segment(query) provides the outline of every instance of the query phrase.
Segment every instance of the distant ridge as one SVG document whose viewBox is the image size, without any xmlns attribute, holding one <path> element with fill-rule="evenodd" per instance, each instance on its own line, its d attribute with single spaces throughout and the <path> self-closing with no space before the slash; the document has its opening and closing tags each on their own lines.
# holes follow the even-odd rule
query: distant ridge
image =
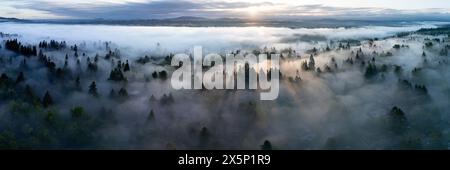
<svg viewBox="0 0 450 170">
<path fill-rule="evenodd" d="M 416 21 L 396 19 L 389 20 L 383 19 L 373 19 L 369 20 L 359 19 L 352 19 L 320 18 L 300 18 L 278 19 L 273 18 L 271 19 L 265 19 L 255 20 L 240 18 L 208 18 L 193 16 L 179 16 L 181 17 L 157 19 L 106 19 L 102 18 L 90 19 L 52 19 L 30 20 L 26 20 L 14 18 L 4 18 L 0 17 L 0 22 L 16 22 L 35 23 L 58 24 L 79 24 L 102 25 L 112 25 L 135 26 L 164 26 L 187 27 L 251 27 L 255 26 L 274 27 L 303 28 L 320 28 L 357 27 L 373 25 L 374 26 L 396 26 L 405 25 L 427 20 L 416 20 Z"/>
<path fill-rule="evenodd" d="M 0 17 L 0 22 L 18 22 L 23 21 L 25 20 L 14 18 L 12 18 Z"/>
</svg>

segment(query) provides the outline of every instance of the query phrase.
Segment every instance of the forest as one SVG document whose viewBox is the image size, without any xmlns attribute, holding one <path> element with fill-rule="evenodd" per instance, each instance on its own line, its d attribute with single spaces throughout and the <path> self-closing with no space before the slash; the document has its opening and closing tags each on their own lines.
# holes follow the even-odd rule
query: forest
<svg viewBox="0 0 450 170">
<path fill-rule="evenodd" d="M 236 54 L 281 54 L 279 74 L 280 92 L 278 99 L 271 101 L 260 101 L 258 90 L 173 90 L 169 81 L 176 67 L 171 67 L 170 62 L 176 51 L 167 50 L 163 53 L 142 52 L 130 52 L 119 43 L 105 40 L 91 41 L 82 41 L 67 39 L 40 38 L 31 40 L 28 36 L 9 32 L 0 32 L 0 149 L 261 149 L 265 150 L 278 149 L 446 149 L 450 147 L 450 69 L 449 65 L 450 27 L 442 26 L 437 28 L 426 28 L 384 36 L 355 38 L 351 33 L 345 37 L 294 35 L 280 38 L 278 43 L 291 44 L 286 46 L 246 46 L 226 50 Z M 308 45 L 295 46 L 299 41 Z"/>
</svg>

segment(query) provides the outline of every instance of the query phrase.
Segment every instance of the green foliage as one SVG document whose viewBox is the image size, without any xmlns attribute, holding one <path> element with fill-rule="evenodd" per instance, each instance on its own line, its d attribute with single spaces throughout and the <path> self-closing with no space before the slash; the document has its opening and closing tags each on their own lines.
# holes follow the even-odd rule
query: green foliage
<svg viewBox="0 0 450 170">
<path fill-rule="evenodd" d="M 97 118 L 91 118 L 82 107 L 76 107 L 70 110 L 71 116 L 69 119 L 60 116 L 57 111 L 41 108 L 40 105 L 33 105 L 29 103 L 18 100 L 16 101 L 11 101 L 8 106 L 9 111 L 1 115 L 0 138 L 0 149 L 44 149 L 59 148 L 63 146 L 66 148 L 85 148 L 95 145 L 96 141 L 93 134 L 101 125 Z"/>
<path fill-rule="evenodd" d="M 79 119 L 84 117 L 85 115 L 84 108 L 82 107 L 76 107 L 70 110 L 71 114 L 71 115 L 73 119 Z"/>
<path fill-rule="evenodd" d="M 52 111 L 48 111 L 45 116 L 45 118 L 44 118 L 46 123 L 49 125 L 55 125 L 57 122 L 58 117 L 56 116 L 58 116 L 56 112 Z"/>
<path fill-rule="evenodd" d="M 10 131 L 4 130 L 6 131 L 1 132 L 0 135 L 0 149 L 17 149 L 18 147 L 17 140 L 15 136 L 15 134 Z"/>
</svg>

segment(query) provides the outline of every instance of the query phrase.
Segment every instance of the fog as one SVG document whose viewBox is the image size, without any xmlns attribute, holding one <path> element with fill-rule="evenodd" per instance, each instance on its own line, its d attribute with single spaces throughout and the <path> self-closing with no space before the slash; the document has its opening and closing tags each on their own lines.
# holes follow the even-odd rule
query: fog
<svg viewBox="0 0 450 170">
<path fill-rule="evenodd" d="M 0 23 L 0 29 L 6 33 L 15 33 L 21 35 L 23 39 L 29 42 L 38 42 L 44 39 L 64 40 L 72 43 L 81 42 L 88 42 L 109 41 L 113 42 L 122 48 L 140 52 L 146 52 L 150 51 L 164 53 L 184 52 L 196 45 L 201 45 L 206 50 L 213 52 L 229 51 L 234 49 L 251 48 L 267 46 L 279 46 L 286 45 L 283 40 L 290 39 L 295 42 L 300 40 L 297 50 L 302 50 L 301 41 L 305 41 L 300 37 L 306 35 L 325 37 L 324 40 L 352 39 L 359 39 L 391 36 L 401 32 L 413 31 L 423 28 L 434 28 L 438 25 L 445 24 L 438 22 L 423 22 L 412 25 L 399 24 L 399 27 L 374 26 L 366 26 L 350 28 L 336 28 L 294 29 L 279 27 L 157 27 L 135 26 L 84 25 L 33 24 L 17 23 Z"/>
<path fill-rule="evenodd" d="M 272 149 L 447 149 L 449 145 L 450 97 L 448 53 L 440 53 L 450 47 L 448 35 L 426 35 L 413 33 L 421 28 L 437 28 L 441 23 L 423 23 L 398 27 L 370 26 L 350 28 L 324 28 L 302 29 L 256 27 L 158 27 L 0 23 L 0 32 L 4 33 L 0 51 L 0 73 L 4 73 L 14 81 L 22 71 L 25 79 L 11 87 L 2 84 L 0 111 L 0 146 L 20 148 L 88 148 L 111 149 L 260 149 L 265 140 L 270 141 Z M 259 101 L 259 90 L 173 90 L 169 82 L 173 69 L 165 60 L 167 55 L 183 52 L 190 53 L 195 45 L 203 46 L 205 55 L 209 52 L 226 53 L 239 50 L 243 53 L 255 51 L 264 52 L 270 51 L 282 54 L 280 86 L 280 95 L 276 101 Z M 67 47 L 58 50 L 39 48 L 47 58 L 64 71 L 60 74 L 51 70 L 36 56 L 24 56 L 5 49 L 6 40 L 17 39 L 27 45 L 38 45 L 42 40 L 67 41 Z M 119 61 L 130 64 L 130 71 L 123 71 L 126 81 L 107 80 Z M 47 90 L 54 101 L 48 108 L 40 104 Z M 23 95 L 28 84 L 39 101 L 28 101 L 31 97 Z M 98 96 L 89 92 L 92 81 L 96 82 Z M 75 107 L 83 107 L 85 117 L 77 115 Z M 168 80 L 159 74 L 152 75 L 163 70 L 168 71 Z M 120 88 L 126 89 L 127 95 L 118 95 Z M 138 62 L 146 55 L 150 58 L 148 62 Z M 76 86 L 76 77 L 80 78 L 80 90 Z M 94 63 L 96 70 L 89 69 L 88 63 Z M 395 36 L 404 32 L 412 33 L 405 36 Z M 433 46 L 426 46 L 426 42 L 432 42 Z M 48 123 L 49 115 L 55 117 Z M 312 55 L 315 62 L 310 66 Z M 397 43 L 400 48 L 393 48 Z M 7 143 L 14 140 L 16 144 Z M 72 49 L 77 44 L 77 50 Z"/>
</svg>

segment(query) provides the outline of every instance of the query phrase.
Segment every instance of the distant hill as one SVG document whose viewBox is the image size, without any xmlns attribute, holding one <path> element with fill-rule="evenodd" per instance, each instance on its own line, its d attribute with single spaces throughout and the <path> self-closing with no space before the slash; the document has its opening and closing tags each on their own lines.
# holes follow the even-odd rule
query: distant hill
<svg viewBox="0 0 450 170">
<path fill-rule="evenodd" d="M 373 20 L 341 19 L 327 18 L 303 19 L 299 18 L 279 19 L 273 19 L 251 20 L 239 18 L 207 18 L 191 16 L 181 16 L 181 17 L 161 19 L 133 19 L 129 20 L 111 19 L 67 19 L 45 20 L 25 20 L 14 18 L 4 18 L 0 17 L 0 22 L 15 22 L 38 23 L 61 24 L 83 24 L 106 25 L 115 25 L 138 26 L 174 26 L 197 27 L 243 27 L 254 26 L 277 27 L 302 28 L 326 28 L 349 27 L 356 27 L 372 25 L 383 26 L 396 26 L 408 24 L 412 22 L 416 22 L 418 21 L 400 20 L 396 19 L 396 20 Z"/>
<path fill-rule="evenodd" d="M 365 20 L 350 20 L 328 19 L 311 19 L 307 20 L 303 19 L 297 19 L 281 20 L 277 19 L 255 20 L 250 20 L 239 18 L 209 18 L 186 16 L 163 19 L 142 19 L 124 20 L 102 19 L 90 19 L 84 20 L 80 19 L 50 20 L 28 20 L 25 22 L 40 23 L 69 24 L 89 24 L 112 25 L 120 25 L 143 26 L 175 26 L 198 27 L 242 27 L 255 26 L 278 27 L 303 28 L 314 28 L 321 27 L 325 28 L 348 27 L 355 27 L 371 25 L 397 26 L 401 23 L 398 21 L 372 20 L 367 21 Z"/>
<path fill-rule="evenodd" d="M 423 28 L 417 31 L 416 32 L 420 34 L 429 35 L 449 35 L 450 37 L 450 25 L 444 25 L 442 26 L 441 26 L 437 28 Z"/>
<path fill-rule="evenodd" d="M 23 20 L 15 18 L 10 18 L 0 17 L 0 22 L 18 22 L 23 21 Z"/>
</svg>

